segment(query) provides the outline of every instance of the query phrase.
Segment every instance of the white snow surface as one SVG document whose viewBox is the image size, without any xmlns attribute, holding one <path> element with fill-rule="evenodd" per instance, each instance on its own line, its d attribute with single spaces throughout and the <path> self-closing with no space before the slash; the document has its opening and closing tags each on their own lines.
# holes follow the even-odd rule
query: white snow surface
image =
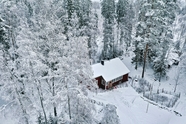
<svg viewBox="0 0 186 124">
<path fill-rule="evenodd" d="M 170 122 L 168 123 L 171 124 L 185 124 L 186 122 L 186 116 L 184 117 L 175 117 L 171 118 Z"/>
<path fill-rule="evenodd" d="M 93 74 L 93 78 L 95 78 L 101 76 L 105 79 L 106 82 L 108 82 L 116 78 L 126 74 L 130 72 L 128 68 L 125 65 L 119 58 L 117 58 L 113 59 L 104 61 L 104 65 L 103 65 L 100 63 L 99 63 L 92 65 Z"/>
<path fill-rule="evenodd" d="M 149 101 L 148 100 L 144 100 L 133 88 L 129 86 L 130 87 L 125 87 L 114 89 L 109 91 L 101 92 L 103 93 L 94 94 L 90 93 L 89 96 L 90 98 L 102 103 L 107 104 L 112 104 L 116 106 L 117 108 L 117 110 L 116 110 L 120 120 L 120 124 L 185 124 L 186 118 L 186 116 L 182 116 L 182 117 L 176 115 L 171 109 L 169 110 L 160 108 L 160 107 L 147 102 Z M 147 108 L 148 104 L 149 104 L 149 107 L 147 112 Z"/>
</svg>

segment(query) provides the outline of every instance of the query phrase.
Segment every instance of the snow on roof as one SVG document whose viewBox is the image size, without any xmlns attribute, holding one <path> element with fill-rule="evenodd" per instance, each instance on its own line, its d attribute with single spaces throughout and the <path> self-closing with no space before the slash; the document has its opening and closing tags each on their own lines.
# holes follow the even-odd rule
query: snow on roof
<svg viewBox="0 0 186 124">
<path fill-rule="evenodd" d="M 114 58 L 116 59 L 108 60 L 104 61 L 104 65 L 103 65 L 100 63 L 99 63 L 92 65 L 93 75 L 94 73 L 93 78 L 95 78 L 101 76 L 105 79 L 106 82 L 110 81 L 116 78 L 126 74 L 130 72 L 128 68 L 125 65 L 119 58 Z"/>
</svg>

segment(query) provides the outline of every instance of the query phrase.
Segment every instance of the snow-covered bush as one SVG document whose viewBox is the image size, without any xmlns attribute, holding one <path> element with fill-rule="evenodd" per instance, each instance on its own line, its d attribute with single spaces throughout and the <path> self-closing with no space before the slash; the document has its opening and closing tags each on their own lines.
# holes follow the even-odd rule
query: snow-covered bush
<svg viewBox="0 0 186 124">
<path fill-rule="evenodd" d="M 101 121 L 101 124 L 119 124 L 120 123 L 119 120 L 118 116 L 116 112 L 116 107 L 114 105 L 108 104 L 103 108 L 103 110 L 104 116 Z"/>
<path fill-rule="evenodd" d="M 134 79 L 136 80 L 133 80 L 132 86 L 138 93 L 147 92 L 145 91 L 150 91 L 151 85 L 149 82 L 142 78 L 139 78 L 135 77 Z"/>
</svg>

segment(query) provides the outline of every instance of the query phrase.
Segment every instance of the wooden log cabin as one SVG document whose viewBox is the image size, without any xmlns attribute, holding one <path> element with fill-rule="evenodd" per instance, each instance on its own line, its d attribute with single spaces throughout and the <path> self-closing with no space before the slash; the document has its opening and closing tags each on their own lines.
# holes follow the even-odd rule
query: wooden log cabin
<svg viewBox="0 0 186 124">
<path fill-rule="evenodd" d="M 128 75 L 130 71 L 129 70 L 122 61 L 118 58 L 116 58 L 109 60 L 101 61 L 101 63 L 99 63 L 92 65 L 93 74 L 93 78 L 96 79 L 97 83 L 99 87 L 100 88 L 107 89 L 111 88 L 116 85 L 122 83 L 126 81 L 128 81 Z"/>
</svg>

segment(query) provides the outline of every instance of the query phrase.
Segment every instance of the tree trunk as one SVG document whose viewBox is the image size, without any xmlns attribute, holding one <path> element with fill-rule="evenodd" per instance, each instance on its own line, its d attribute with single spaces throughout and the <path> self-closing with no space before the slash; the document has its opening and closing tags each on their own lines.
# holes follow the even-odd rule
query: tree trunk
<svg viewBox="0 0 186 124">
<path fill-rule="evenodd" d="M 68 85 L 66 80 L 65 79 L 67 91 L 67 99 L 68 105 L 69 117 L 70 121 L 71 119 L 71 110 L 70 103 L 70 99 L 68 91 Z"/>
<path fill-rule="evenodd" d="M 144 74 L 146 63 L 146 56 L 148 49 L 148 44 L 147 42 L 145 51 L 144 56 L 144 61 L 143 65 L 142 78 L 144 78 Z"/>
<path fill-rule="evenodd" d="M 42 90 L 38 87 L 41 86 L 41 84 L 39 80 L 38 83 L 39 81 L 39 86 L 37 86 L 37 90 L 39 95 L 40 102 L 44 116 L 45 122 L 45 124 L 47 124 L 47 118 L 46 113 L 44 108 L 43 99 L 42 91 L 39 90 Z"/>
<path fill-rule="evenodd" d="M 136 71 L 138 67 L 138 61 L 137 63 L 138 60 L 136 56 L 136 62 L 135 67 Z"/>
<path fill-rule="evenodd" d="M 16 93 L 18 97 L 18 100 L 20 104 L 24 117 L 25 121 L 26 124 L 29 124 L 28 119 L 26 116 L 27 115 L 26 111 L 23 106 L 23 104 L 21 100 L 20 95 L 17 89 L 18 88 L 14 88 L 16 89 Z"/>
<path fill-rule="evenodd" d="M 174 92 L 176 92 L 177 86 L 179 84 L 176 83 L 174 90 Z"/>
<path fill-rule="evenodd" d="M 175 78 L 175 83 L 174 92 L 176 92 L 177 86 L 179 82 L 180 75 L 180 71 L 178 67 Z"/>
<path fill-rule="evenodd" d="M 71 113 L 70 102 L 70 98 L 68 94 L 67 93 L 68 103 L 69 114 L 69 118 L 71 121 Z"/>
<path fill-rule="evenodd" d="M 53 92 L 52 93 L 54 97 L 55 95 L 55 89 L 54 76 L 52 79 L 52 86 Z M 57 112 L 55 104 L 54 105 L 54 117 L 57 117 Z"/>
<path fill-rule="evenodd" d="M 161 80 L 162 75 L 161 77 L 162 73 L 162 72 L 160 72 L 159 79 L 159 83 Z"/>
</svg>

